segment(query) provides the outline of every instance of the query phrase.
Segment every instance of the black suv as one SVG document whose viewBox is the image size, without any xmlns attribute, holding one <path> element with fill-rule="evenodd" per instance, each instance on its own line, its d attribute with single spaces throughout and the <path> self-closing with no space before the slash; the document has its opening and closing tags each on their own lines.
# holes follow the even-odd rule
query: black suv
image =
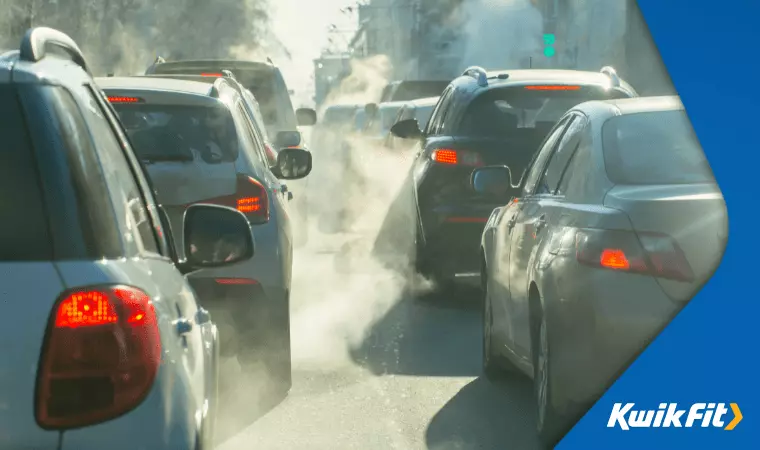
<svg viewBox="0 0 760 450">
<path fill-rule="evenodd" d="M 514 70 L 489 73 L 478 67 L 471 67 L 450 83 L 441 96 L 425 129 L 421 130 L 415 118 L 398 122 L 390 130 L 397 137 L 418 140 L 415 160 L 409 175 L 407 192 L 412 192 L 417 225 L 416 238 L 416 269 L 440 283 L 458 282 L 479 285 L 479 242 L 485 223 L 495 206 L 501 206 L 501 200 L 476 194 L 470 187 L 470 177 L 474 168 L 487 165 L 507 165 L 517 181 L 549 131 L 567 110 L 585 101 L 637 97 L 637 92 L 608 66 L 597 72 L 562 70 Z"/>
</svg>

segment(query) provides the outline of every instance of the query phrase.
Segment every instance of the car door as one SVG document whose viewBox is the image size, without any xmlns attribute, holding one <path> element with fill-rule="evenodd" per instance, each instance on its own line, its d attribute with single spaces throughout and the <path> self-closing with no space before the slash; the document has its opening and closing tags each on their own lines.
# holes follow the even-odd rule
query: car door
<svg viewBox="0 0 760 450">
<path fill-rule="evenodd" d="M 167 302 L 167 313 L 172 315 L 175 335 L 162 337 L 175 343 L 178 354 L 172 355 L 181 361 L 187 375 L 195 406 L 200 411 L 208 394 L 208 382 L 207 378 L 208 362 L 204 344 L 204 338 L 212 325 L 208 313 L 199 306 L 195 295 L 184 277 L 176 268 L 166 251 L 170 246 L 166 239 L 174 238 L 163 230 L 153 194 L 117 117 L 99 90 L 93 86 L 86 86 L 104 121 L 97 125 L 94 119 L 91 123 L 104 169 L 120 176 L 113 178 L 112 188 L 119 191 L 127 200 L 124 205 L 115 205 L 115 208 L 125 208 L 119 215 L 126 218 L 127 226 L 136 228 L 139 236 L 137 256 L 134 261 L 141 266 L 140 274 L 147 274 L 141 281 L 147 285 L 151 285 L 163 302 Z"/>
<path fill-rule="evenodd" d="M 521 358 L 530 358 L 530 347 L 529 340 L 526 347 L 525 332 L 526 326 L 529 322 L 528 299 L 528 267 L 535 247 L 545 232 L 546 220 L 541 201 L 544 193 L 540 185 L 548 162 L 557 148 L 564 134 L 574 118 L 573 116 L 565 116 L 556 126 L 545 140 L 535 160 L 526 176 L 521 196 L 509 217 L 505 217 L 503 227 L 499 233 L 502 242 L 505 246 L 504 251 L 500 251 L 499 274 L 508 278 L 499 280 L 501 286 L 507 286 L 504 296 L 506 314 L 509 322 L 509 341 L 513 352 Z"/>
</svg>

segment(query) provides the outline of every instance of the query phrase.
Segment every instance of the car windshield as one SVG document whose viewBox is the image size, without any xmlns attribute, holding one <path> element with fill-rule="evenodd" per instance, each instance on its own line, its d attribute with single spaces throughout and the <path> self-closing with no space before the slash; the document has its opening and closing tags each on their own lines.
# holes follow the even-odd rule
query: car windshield
<svg viewBox="0 0 760 450">
<path fill-rule="evenodd" d="M 222 105 L 213 106 L 188 106 L 115 103 L 114 108 L 118 112 L 138 155 L 142 160 L 151 162 L 158 161 L 203 161 L 210 164 L 237 160 L 238 142 L 234 122 L 230 111 Z"/>
<path fill-rule="evenodd" d="M 460 126 L 464 134 L 495 138 L 509 138 L 518 129 L 534 129 L 548 132 L 567 110 L 583 102 L 594 100 L 603 100 L 624 97 L 622 93 L 591 86 L 578 87 L 534 86 L 517 86 L 491 90 L 483 94 L 471 103 Z"/>
<path fill-rule="evenodd" d="M 607 174 L 611 181 L 618 184 L 672 184 L 715 183 L 713 174 L 685 111 L 679 110 L 631 114 L 614 117 L 606 122 L 602 130 L 604 158 Z"/>
</svg>

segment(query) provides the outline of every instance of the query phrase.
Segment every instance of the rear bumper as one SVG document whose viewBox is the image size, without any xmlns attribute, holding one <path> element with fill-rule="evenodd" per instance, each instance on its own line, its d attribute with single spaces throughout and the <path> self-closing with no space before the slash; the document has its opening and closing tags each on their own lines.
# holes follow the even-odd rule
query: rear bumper
<svg viewBox="0 0 760 450">
<path fill-rule="evenodd" d="M 483 230 L 493 208 L 488 206 L 464 207 L 444 207 L 431 211 L 423 222 L 425 239 L 423 248 L 420 255 L 420 267 L 423 273 L 427 273 L 434 276 L 440 280 L 461 285 L 480 287 L 480 247 Z"/>
<path fill-rule="evenodd" d="M 574 405 L 586 405 L 596 400 L 606 389 L 654 338 L 678 311 L 681 305 L 673 302 L 662 290 L 656 280 L 648 276 L 628 274 L 596 269 L 578 268 L 569 270 L 560 278 L 545 280 L 542 295 L 549 310 L 549 328 L 555 372 L 552 381 L 556 395 L 555 406 L 566 410 Z"/>
</svg>

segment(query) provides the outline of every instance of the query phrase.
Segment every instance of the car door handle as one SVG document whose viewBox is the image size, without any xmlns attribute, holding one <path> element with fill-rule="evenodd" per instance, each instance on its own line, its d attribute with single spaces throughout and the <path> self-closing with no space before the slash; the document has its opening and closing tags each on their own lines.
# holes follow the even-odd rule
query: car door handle
<svg viewBox="0 0 760 450">
<path fill-rule="evenodd" d="M 199 308 L 196 314 L 196 323 L 200 325 L 207 323 L 211 321 L 211 316 L 209 312 L 208 311 L 201 307 L 202 308 Z"/>
<path fill-rule="evenodd" d="M 193 328 L 193 322 L 185 318 L 181 318 L 174 321 L 175 331 L 176 329 L 177 334 L 181 336 L 187 334 L 191 332 Z"/>
</svg>

